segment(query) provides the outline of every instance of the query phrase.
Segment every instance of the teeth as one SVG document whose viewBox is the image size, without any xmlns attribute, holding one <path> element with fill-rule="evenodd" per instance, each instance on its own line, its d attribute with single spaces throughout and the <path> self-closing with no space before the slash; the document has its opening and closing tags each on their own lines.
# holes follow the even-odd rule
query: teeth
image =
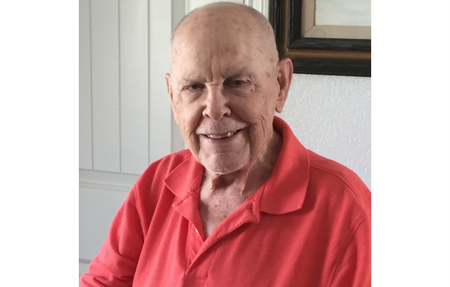
<svg viewBox="0 0 450 287">
<path fill-rule="evenodd" d="M 208 134 L 207 137 L 214 139 L 220 139 L 228 137 L 230 137 L 236 133 L 238 131 L 233 131 L 235 132 L 230 132 L 223 134 L 216 135 L 212 134 Z"/>
</svg>

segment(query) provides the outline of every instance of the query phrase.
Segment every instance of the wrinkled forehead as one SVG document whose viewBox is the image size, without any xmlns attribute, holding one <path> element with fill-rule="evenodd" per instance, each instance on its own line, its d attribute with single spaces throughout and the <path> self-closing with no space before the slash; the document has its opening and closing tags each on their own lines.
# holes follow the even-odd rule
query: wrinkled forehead
<svg viewBox="0 0 450 287">
<path fill-rule="evenodd" d="M 193 62 L 197 65 L 207 65 L 213 59 L 219 60 L 226 65 L 235 65 L 245 62 L 245 65 L 251 65 L 252 62 L 258 61 L 262 61 L 269 56 L 267 52 L 267 45 L 264 45 L 261 35 L 261 28 L 256 25 L 254 20 L 240 17 L 237 15 L 205 15 L 203 16 L 194 17 L 179 27 L 173 38 L 171 49 L 171 66 Z"/>
<path fill-rule="evenodd" d="M 204 42 L 200 41 L 189 41 L 184 45 L 180 45 L 172 55 L 171 64 L 171 72 L 173 76 L 179 76 L 185 78 L 191 78 L 201 81 L 212 77 L 211 73 L 225 77 L 239 76 L 253 74 L 258 71 L 266 70 L 262 53 L 257 51 L 250 46 L 245 45 L 245 42 L 239 41 L 234 41 L 236 38 L 231 41 L 222 41 L 219 39 Z"/>
<path fill-rule="evenodd" d="M 215 56 L 232 57 L 238 58 L 242 57 L 247 58 L 260 57 L 263 53 L 262 46 L 257 44 L 258 40 L 257 38 L 251 35 L 245 35 L 229 29 L 224 30 L 219 33 L 208 31 L 198 31 L 192 30 L 183 35 L 179 35 L 173 42 L 172 45 L 171 54 L 172 60 L 187 60 L 194 57 L 202 57 L 202 58 Z M 187 59 L 179 59 L 180 57 Z"/>
</svg>

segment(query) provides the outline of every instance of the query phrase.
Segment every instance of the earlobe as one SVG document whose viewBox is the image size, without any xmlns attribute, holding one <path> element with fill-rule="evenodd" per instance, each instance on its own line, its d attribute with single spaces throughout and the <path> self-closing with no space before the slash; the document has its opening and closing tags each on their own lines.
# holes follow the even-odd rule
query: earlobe
<svg viewBox="0 0 450 287">
<path fill-rule="evenodd" d="M 290 58 L 285 58 L 278 63 L 278 73 L 277 80 L 280 88 L 275 109 L 278 113 L 281 113 L 283 109 L 285 102 L 287 98 L 292 79 L 293 75 L 293 66 L 292 62 Z"/>
</svg>

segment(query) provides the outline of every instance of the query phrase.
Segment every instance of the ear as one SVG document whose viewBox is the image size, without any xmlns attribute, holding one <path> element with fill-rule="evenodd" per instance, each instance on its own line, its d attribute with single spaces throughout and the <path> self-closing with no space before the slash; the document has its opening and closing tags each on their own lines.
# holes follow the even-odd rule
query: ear
<svg viewBox="0 0 450 287">
<path fill-rule="evenodd" d="M 169 94 L 171 103 L 172 111 L 174 118 L 178 125 L 178 121 L 177 112 L 176 114 L 173 100 L 173 93 L 170 80 L 171 78 L 171 77 L 170 73 L 166 73 L 165 75 L 167 90 Z"/>
<path fill-rule="evenodd" d="M 171 77 L 170 73 L 166 73 L 165 76 L 167 88 L 167 90 L 171 99 L 172 102 L 172 94 L 170 81 L 170 77 Z"/>
<path fill-rule="evenodd" d="M 278 71 L 277 80 L 280 88 L 276 104 L 275 109 L 278 113 L 282 112 L 285 102 L 287 98 L 292 79 L 293 75 L 293 64 L 290 58 L 286 58 L 278 62 Z"/>
</svg>

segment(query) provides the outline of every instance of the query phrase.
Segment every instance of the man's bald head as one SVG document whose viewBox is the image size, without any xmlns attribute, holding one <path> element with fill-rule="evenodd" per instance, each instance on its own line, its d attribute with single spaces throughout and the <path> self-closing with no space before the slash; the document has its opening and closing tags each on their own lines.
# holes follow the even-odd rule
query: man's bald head
<svg viewBox="0 0 450 287">
<path fill-rule="evenodd" d="M 272 28 L 266 18 L 254 9 L 243 5 L 228 3 L 214 3 L 195 10 L 185 17 L 176 30 L 173 36 L 171 50 L 171 72 L 166 74 L 166 82 L 175 119 L 179 125 L 186 143 L 198 161 L 204 165 L 205 169 L 216 175 L 225 175 L 241 171 L 247 179 L 249 170 L 256 166 L 268 166 L 271 159 L 271 153 L 275 151 L 269 146 L 279 138 L 273 131 L 273 120 L 275 111 L 282 112 L 292 78 L 292 63 L 289 58 L 279 61 Z"/>
<path fill-rule="evenodd" d="M 240 39 L 242 44 L 250 47 L 254 46 L 256 48 L 255 53 L 259 52 L 262 56 L 261 60 L 268 60 L 272 65 L 278 63 L 278 53 L 276 48 L 274 32 L 270 23 L 265 16 L 253 8 L 242 4 L 226 2 L 219 2 L 203 6 L 192 11 L 182 19 L 176 28 L 172 36 L 171 45 L 171 55 L 172 61 L 178 49 L 182 49 L 186 42 L 204 40 L 204 42 L 211 41 L 227 41 L 227 38 Z"/>
<path fill-rule="evenodd" d="M 265 32 L 267 36 L 274 39 L 273 29 L 270 23 L 265 16 L 255 9 L 246 5 L 242 4 L 227 2 L 217 2 L 219 3 L 214 3 L 203 6 L 196 9 L 187 14 L 179 23 L 175 29 L 172 38 L 176 35 L 178 28 L 183 25 L 189 23 L 189 21 L 196 20 L 200 17 L 204 17 L 204 15 L 211 17 L 217 16 L 216 12 L 223 15 L 228 14 L 239 16 L 237 15 L 249 16 L 253 17 L 255 21 L 259 24 L 263 33 Z"/>
</svg>

